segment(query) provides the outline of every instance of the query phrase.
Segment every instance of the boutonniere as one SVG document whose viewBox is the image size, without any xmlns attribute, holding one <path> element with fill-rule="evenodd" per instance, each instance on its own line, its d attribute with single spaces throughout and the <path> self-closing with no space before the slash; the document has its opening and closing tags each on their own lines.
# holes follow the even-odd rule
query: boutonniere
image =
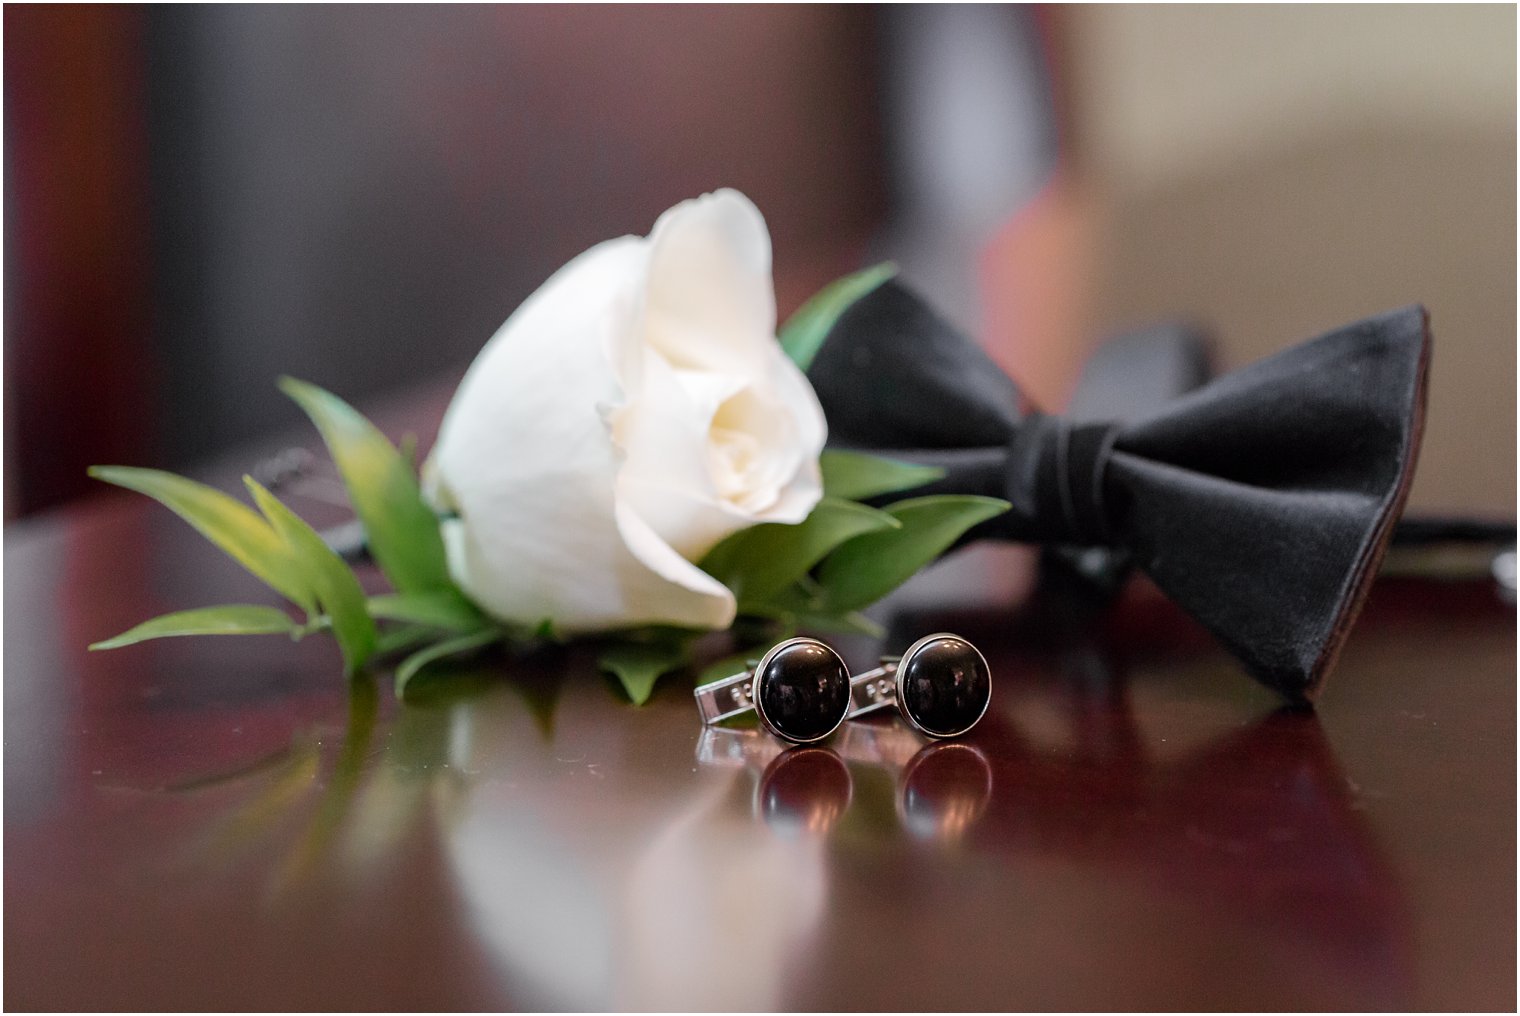
<svg viewBox="0 0 1520 1016">
<path fill-rule="evenodd" d="M 350 566 L 275 494 L 248 477 L 251 503 L 167 472 L 115 466 L 91 469 L 92 476 L 159 500 L 288 602 L 288 607 L 236 604 L 195 608 L 155 618 L 91 648 L 116 648 L 155 638 L 186 635 L 331 634 L 349 674 L 389 660 L 398 694 L 429 664 L 499 644 L 594 639 L 601 663 L 637 704 L 647 699 L 658 677 L 688 666 L 698 636 L 737 625 L 770 640 L 797 629 L 874 631 L 860 610 L 883 597 L 977 526 L 1011 507 L 1002 498 L 955 492 L 912 497 L 912 489 L 943 477 L 943 469 L 855 451 L 825 450 L 829 422 L 804 371 L 843 312 L 890 277 L 891 267 L 869 269 L 826 287 L 777 331 L 769 236 L 759 210 L 739 192 L 724 190 L 670 208 L 647 235 L 599 243 L 564 266 L 510 316 L 470 367 L 444 416 L 435 446 L 420 469 L 357 411 L 330 392 L 291 378 L 279 382 L 320 431 L 364 530 L 366 546 L 392 591 L 368 596 Z"/>
</svg>

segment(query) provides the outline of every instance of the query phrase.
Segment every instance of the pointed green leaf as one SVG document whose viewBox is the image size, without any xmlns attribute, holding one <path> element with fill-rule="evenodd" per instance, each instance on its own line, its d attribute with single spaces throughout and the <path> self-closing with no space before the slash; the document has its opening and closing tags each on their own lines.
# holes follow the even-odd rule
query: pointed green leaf
<svg viewBox="0 0 1520 1016">
<path fill-rule="evenodd" d="M 642 705 L 647 701 L 658 678 L 683 666 L 689 659 L 690 641 L 683 640 L 678 643 L 648 644 L 642 643 L 620 642 L 606 647 L 599 656 L 598 662 L 601 669 L 614 675 L 620 682 L 634 705 Z"/>
<path fill-rule="evenodd" d="M 282 611 L 274 607 L 255 605 L 222 605 L 194 609 L 167 614 L 142 623 L 115 637 L 89 645 L 90 650 L 113 649 L 156 638 L 196 635 L 265 634 L 287 634 L 298 638 L 302 632 L 301 626 Z"/>
<path fill-rule="evenodd" d="M 417 673 L 429 664 L 451 656 L 460 655 L 486 646 L 501 639 L 503 633 L 494 629 L 486 629 L 436 643 L 409 656 L 398 667 L 395 674 L 395 693 L 399 699 L 404 696 L 407 687 Z"/>
<path fill-rule="evenodd" d="M 454 631 L 465 632 L 478 630 L 489 625 L 489 620 L 461 595 L 452 590 L 427 593 L 407 593 L 368 597 L 367 608 L 370 616 L 377 619 L 401 621 Z"/>
<path fill-rule="evenodd" d="M 218 490 L 172 473 L 156 470 L 117 466 L 98 466 L 88 469 L 89 476 L 147 495 L 171 510 L 255 576 L 310 614 L 316 611 L 314 592 L 307 583 L 304 570 L 284 542 L 264 519 L 246 505 Z"/>
<path fill-rule="evenodd" d="M 879 638 L 885 634 L 883 627 L 859 612 L 851 610 L 839 611 L 832 609 L 826 600 L 826 590 L 811 583 L 798 582 L 765 603 L 748 609 L 750 614 L 783 622 L 789 632 L 801 629 L 823 633 L 859 634 Z"/>
<path fill-rule="evenodd" d="M 807 370 L 836 321 L 852 304 L 897 274 L 897 265 L 889 263 L 882 263 L 839 279 L 821 289 L 790 317 L 778 334 L 783 349 L 800 369 Z"/>
<path fill-rule="evenodd" d="M 379 632 L 373 656 L 382 656 L 413 649 L 419 646 L 432 643 L 439 638 L 438 630 L 429 626 L 404 624 Z"/>
<path fill-rule="evenodd" d="M 1009 503 L 996 498 L 964 495 L 939 495 L 906 500 L 888 506 L 883 510 L 900 520 L 900 529 L 867 534 L 844 544 L 823 562 L 816 577 L 824 589 L 824 600 L 829 613 L 838 614 L 861 608 L 880 599 L 944 552 L 967 530 L 1010 509 Z"/>
<path fill-rule="evenodd" d="M 346 672 L 352 677 L 373 652 L 377 641 L 376 627 L 366 608 L 364 591 L 348 565 L 333 551 L 309 525 L 252 478 L 245 476 L 244 480 L 259 507 L 275 531 L 291 550 L 304 569 L 309 587 L 315 590 L 318 600 L 327 614 L 344 659 Z"/>
<path fill-rule="evenodd" d="M 837 498 L 856 501 L 918 487 L 942 478 L 945 471 L 936 467 L 913 464 L 853 451 L 827 449 L 819 456 L 825 494 Z"/>
<path fill-rule="evenodd" d="M 417 475 L 420 471 L 418 437 L 414 432 L 404 432 L 397 447 L 399 453 L 411 474 Z"/>
<path fill-rule="evenodd" d="M 298 403 L 316 425 L 341 474 L 355 510 L 365 528 L 367 544 L 383 572 L 399 592 L 419 592 L 452 588 L 437 517 L 423 500 L 416 476 L 406 459 L 375 426 L 344 401 L 314 385 L 285 376 L 279 383 L 280 389 Z"/>
<path fill-rule="evenodd" d="M 792 615 L 797 628 L 813 632 L 861 635 L 872 638 L 880 639 L 887 633 L 884 627 L 858 611 L 849 611 L 832 613 L 827 611 L 811 612 L 805 611 Z"/>
<path fill-rule="evenodd" d="M 887 513 L 848 501 L 824 497 L 802 523 L 791 525 L 768 523 L 742 530 L 719 543 L 701 562 L 699 567 L 735 591 L 741 612 L 751 605 L 760 604 L 783 591 L 835 548 L 853 538 L 874 531 L 897 528 L 900 524 Z"/>
<path fill-rule="evenodd" d="M 754 666 L 763 656 L 771 643 L 754 646 L 746 651 L 723 658 L 704 667 L 697 676 L 695 683 L 701 685 L 733 676 Z"/>
</svg>

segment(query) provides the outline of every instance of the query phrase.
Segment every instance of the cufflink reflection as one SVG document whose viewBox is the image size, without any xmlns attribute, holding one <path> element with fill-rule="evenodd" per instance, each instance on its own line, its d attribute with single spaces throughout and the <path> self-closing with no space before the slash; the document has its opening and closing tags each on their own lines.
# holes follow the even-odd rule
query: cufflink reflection
<svg viewBox="0 0 1520 1016">
<path fill-rule="evenodd" d="M 917 839 L 957 841 L 973 826 L 986 810 L 992 795 L 992 773 L 985 757 L 973 746 L 954 743 L 939 743 L 927 746 L 909 761 L 900 778 L 897 800 L 899 817 L 905 829 Z"/>
<path fill-rule="evenodd" d="M 779 835 L 790 837 L 825 835 L 844 817 L 855 797 L 850 765 L 878 768 L 892 774 L 896 812 L 901 829 L 916 840 L 958 841 L 985 813 L 993 793 L 992 770 L 980 749 L 961 742 L 924 742 L 922 738 L 896 724 L 854 723 L 846 726 L 830 747 L 789 747 L 753 728 L 706 727 L 698 739 L 695 756 L 700 767 L 743 770 L 753 779 L 752 815 Z"/>
<path fill-rule="evenodd" d="M 853 781 L 843 761 L 831 749 L 805 748 L 782 752 L 768 764 L 759 779 L 754 800 L 755 815 L 776 831 L 795 836 L 827 833 L 845 813 L 853 799 Z"/>
</svg>

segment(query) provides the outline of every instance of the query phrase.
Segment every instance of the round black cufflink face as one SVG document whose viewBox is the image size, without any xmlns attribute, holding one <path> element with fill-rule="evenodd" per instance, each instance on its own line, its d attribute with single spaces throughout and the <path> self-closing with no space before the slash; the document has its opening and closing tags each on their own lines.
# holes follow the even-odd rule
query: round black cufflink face
<svg viewBox="0 0 1520 1016">
<path fill-rule="evenodd" d="M 832 648 L 817 639 L 796 637 L 776 645 L 748 670 L 699 686 L 693 693 L 704 724 L 713 724 L 754 710 L 765 728 L 777 737 L 803 745 L 825 739 L 842 724 L 851 707 L 851 679 L 844 661 Z"/>
<path fill-rule="evenodd" d="M 775 735 L 795 743 L 812 743 L 826 738 L 841 725 L 850 708 L 850 674 L 842 658 L 825 643 L 812 638 L 798 637 L 780 643 L 765 654 L 754 670 L 752 695 L 755 708 L 763 725 Z"/>
<path fill-rule="evenodd" d="M 970 642 L 954 634 L 938 633 L 920 639 L 910 646 L 897 665 L 895 680 L 897 702 L 904 718 L 916 729 L 930 737 L 945 738 L 958 736 L 968 731 L 981 719 L 990 702 L 990 671 L 984 658 Z"/>
</svg>

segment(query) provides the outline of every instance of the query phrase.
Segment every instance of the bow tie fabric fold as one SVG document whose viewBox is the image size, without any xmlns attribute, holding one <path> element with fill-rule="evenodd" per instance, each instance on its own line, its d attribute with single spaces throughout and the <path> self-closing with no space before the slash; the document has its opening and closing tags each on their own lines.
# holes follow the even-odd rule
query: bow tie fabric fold
<svg viewBox="0 0 1520 1016">
<path fill-rule="evenodd" d="M 830 444 L 941 467 L 946 474 L 922 492 L 980 493 L 1006 498 L 1013 509 L 973 531 L 973 536 L 1061 545 L 1113 547 L 1124 552 L 1171 598 L 1210 629 L 1256 678 L 1294 701 L 1317 695 L 1371 584 L 1408 491 L 1422 431 L 1430 351 L 1429 319 L 1421 307 L 1404 308 L 1348 325 L 1209 382 L 1138 420 L 1117 424 L 1077 424 L 1039 412 L 987 354 L 902 285 L 889 281 L 855 303 L 836 321 L 807 372 L 830 423 Z"/>
</svg>

